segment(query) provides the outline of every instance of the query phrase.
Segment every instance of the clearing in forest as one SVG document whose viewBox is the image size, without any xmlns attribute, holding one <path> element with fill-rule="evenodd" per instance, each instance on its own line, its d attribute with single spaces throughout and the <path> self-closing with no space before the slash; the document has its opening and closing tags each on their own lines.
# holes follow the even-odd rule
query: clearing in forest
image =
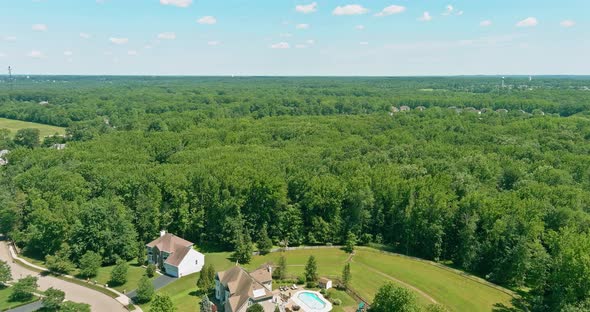
<svg viewBox="0 0 590 312">
<path fill-rule="evenodd" d="M 6 129 L 10 130 L 12 135 L 14 136 L 18 130 L 28 128 L 40 129 L 40 138 L 53 135 L 57 133 L 57 134 L 61 135 L 65 134 L 65 128 L 49 125 L 10 119 L 0 118 L 0 129 Z"/>
</svg>

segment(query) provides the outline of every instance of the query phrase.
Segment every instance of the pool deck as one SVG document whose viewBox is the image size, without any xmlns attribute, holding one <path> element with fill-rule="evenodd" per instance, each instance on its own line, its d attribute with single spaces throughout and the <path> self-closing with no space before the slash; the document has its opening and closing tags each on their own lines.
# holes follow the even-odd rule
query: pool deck
<svg viewBox="0 0 590 312">
<path fill-rule="evenodd" d="M 316 291 L 308 290 L 304 290 L 304 289 L 296 292 L 290 299 L 292 302 L 301 307 L 302 310 L 306 312 L 328 312 L 332 310 L 332 306 L 331 302 L 327 299 L 320 293 Z M 325 306 L 321 309 L 316 309 L 308 306 L 303 302 L 299 299 L 298 295 L 305 292 L 312 293 L 318 296 L 325 304 Z"/>
</svg>

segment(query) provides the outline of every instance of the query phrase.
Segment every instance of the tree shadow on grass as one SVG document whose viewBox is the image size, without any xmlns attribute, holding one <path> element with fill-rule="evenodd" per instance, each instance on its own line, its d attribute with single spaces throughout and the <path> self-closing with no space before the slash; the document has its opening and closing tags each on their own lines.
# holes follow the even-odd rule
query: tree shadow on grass
<svg viewBox="0 0 590 312">
<path fill-rule="evenodd" d="M 523 294 L 523 295 L 512 299 L 511 302 L 512 306 L 506 306 L 506 305 L 502 303 L 498 303 L 494 304 L 493 311 L 496 312 L 515 312 L 530 311 L 527 300 L 526 299 L 526 294 Z"/>
</svg>

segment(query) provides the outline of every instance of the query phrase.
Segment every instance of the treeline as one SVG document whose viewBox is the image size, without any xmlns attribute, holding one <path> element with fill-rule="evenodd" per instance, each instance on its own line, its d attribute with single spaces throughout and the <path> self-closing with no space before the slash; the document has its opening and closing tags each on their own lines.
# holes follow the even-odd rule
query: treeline
<svg viewBox="0 0 590 312">
<path fill-rule="evenodd" d="M 107 122 L 110 126 L 119 130 L 146 130 L 154 115 L 196 112 L 210 118 L 219 118 L 318 115 L 355 115 L 389 111 L 391 106 L 462 107 L 532 111 L 536 109 L 552 114 L 567 116 L 590 110 L 590 91 L 583 89 L 590 86 L 590 79 L 582 77 L 561 78 L 541 77 L 532 81 L 524 77 L 510 77 L 506 79 L 507 88 L 500 88 L 501 78 L 496 77 L 418 78 L 288 78 L 154 77 L 34 77 L 27 79 L 18 77 L 12 89 L 5 83 L 0 89 L 0 117 L 36 122 L 60 126 L 73 126 L 81 122 L 87 124 Z"/>
<path fill-rule="evenodd" d="M 8 156 L 9 165 L 0 170 L 0 232 L 7 233 L 26 251 L 41 257 L 57 253 L 67 244 L 73 261 L 88 251 L 98 252 L 107 263 L 134 257 L 141 246 L 158 235 L 162 228 L 209 248 L 236 250 L 245 242 L 259 241 L 264 227 L 275 244 L 343 244 L 351 232 L 363 244 L 383 244 L 399 252 L 438 261 L 451 260 L 455 265 L 505 286 L 530 288 L 528 303 L 535 311 L 553 311 L 588 300 L 590 285 L 590 192 L 590 121 L 584 117 L 571 117 L 456 114 L 452 109 L 434 108 L 391 116 L 386 113 L 354 116 L 320 116 L 200 119 L 172 131 L 166 121 L 186 118 L 184 114 L 163 114 L 163 119 L 152 119 L 147 130 L 105 130 L 87 141 L 69 142 L 65 150 L 15 148 Z"/>
</svg>

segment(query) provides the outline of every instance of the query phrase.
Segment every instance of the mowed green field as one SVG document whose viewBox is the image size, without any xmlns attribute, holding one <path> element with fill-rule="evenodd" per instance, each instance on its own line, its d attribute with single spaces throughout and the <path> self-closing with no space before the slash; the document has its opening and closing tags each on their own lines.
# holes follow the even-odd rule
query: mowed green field
<svg viewBox="0 0 590 312">
<path fill-rule="evenodd" d="M 405 257 L 382 253 L 373 249 L 363 248 L 356 251 L 351 267 L 353 272 L 352 287 L 364 296 L 373 297 L 379 286 L 392 280 L 382 274 L 387 275 L 413 286 L 447 307 L 450 311 L 493 311 L 495 303 L 510 306 L 512 296 L 496 288 L 489 285 L 464 276 L 451 269 L 445 269 L 428 262 Z M 421 302 L 430 303 L 425 297 L 418 294 L 421 298 Z M 383 273 L 379 275 L 376 271 Z"/>
<path fill-rule="evenodd" d="M 40 129 L 40 137 L 42 138 L 48 136 L 53 135 L 57 133 L 61 135 L 65 134 L 65 128 L 54 126 L 36 123 L 0 118 L 0 129 L 6 129 L 10 130 L 12 135 L 16 134 L 19 129 L 30 128 Z"/>
<path fill-rule="evenodd" d="M 310 255 L 316 256 L 319 275 L 334 278 L 339 277 L 346 262 L 351 259 L 352 282 L 351 287 L 362 297 L 372 300 L 379 288 L 390 281 L 402 287 L 408 287 L 415 292 L 419 302 L 424 306 L 431 304 L 433 300 L 445 306 L 451 311 L 493 311 L 495 305 L 499 304 L 510 307 L 512 296 L 494 287 L 489 286 L 484 282 L 479 282 L 456 271 L 448 268 L 444 268 L 429 262 L 401 256 L 382 253 L 377 250 L 369 248 L 358 248 L 353 257 L 338 248 L 320 248 L 271 253 L 267 255 L 253 257 L 251 263 L 244 266 L 247 270 L 253 270 L 266 263 L 272 263 L 276 265 L 281 255 L 286 256 L 288 276 L 293 277 L 303 275 L 306 262 Z M 199 273 L 184 277 L 158 291 L 170 295 L 179 312 L 188 311 L 197 311 L 200 300 L 196 293 L 196 283 Z M 216 271 L 224 271 L 236 264 L 230 260 L 231 253 L 227 252 L 205 254 L 205 262 L 214 265 Z M 344 300 L 343 307 L 355 307 L 357 303 L 353 301 L 349 296 L 342 293 Z M 145 311 L 149 310 L 149 304 L 141 306 Z M 344 311 L 340 306 L 334 311 Z"/>
</svg>

